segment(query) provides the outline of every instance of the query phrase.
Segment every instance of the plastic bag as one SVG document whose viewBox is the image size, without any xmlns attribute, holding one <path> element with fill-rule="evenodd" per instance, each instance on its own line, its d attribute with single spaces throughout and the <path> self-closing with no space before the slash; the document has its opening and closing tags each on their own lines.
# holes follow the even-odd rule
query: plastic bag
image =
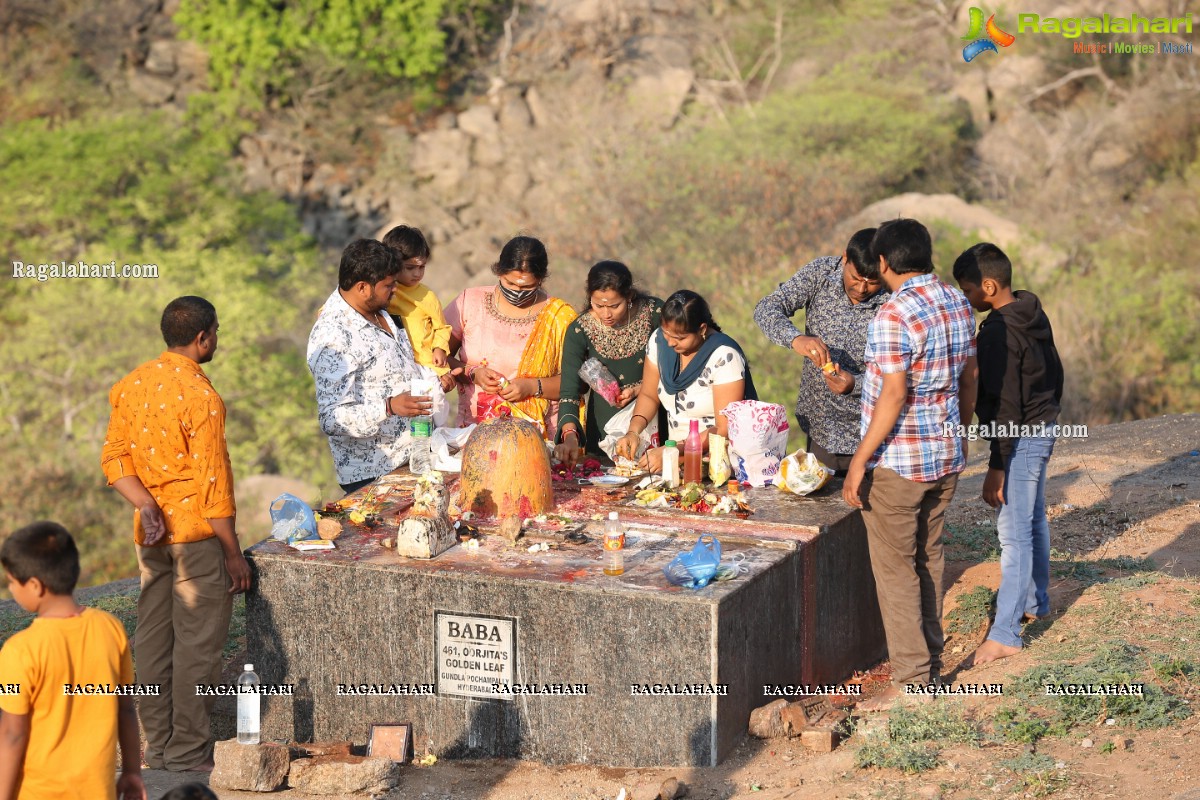
<svg viewBox="0 0 1200 800">
<path fill-rule="evenodd" d="M 431 454 L 431 466 L 433 470 L 449 472 L 461 472 L 462 454 L 451 455 L 449 451 L 450 445 L 461 449 L 477 425 L 473 424 L 465 428 L 435 428 L 430 440 Z"/>
<path fill-rule="evenodd" d="M 700 589 L 707 585 L 717 574 L 721 558 L 721 547 L 719 542 L 712 534 L 702 534 L 691 550 L 681 552 L 664 567 L 664 574 L 670 583 L 688 588 Z"/>
<path fill-rule="evenodd" d="M 731 467 L 727 451 L 727 438 L 713 433 L 708 437 L 709 457 L 709 475 L 714 487 L 724 486 L 731 476 Z"/>
<path fill-rule="evenodd" d="M 608 369 L 597 359 L 592 357 L 585 360 L 579 371 L 579 375 L 591 389 L 601 396 L 612 406 L 616 406 L 621 390 L 620 384 Z"/>
<path fill-rule="evenodd" d="M 730 458 L 734 473 L 738 480 L 756 487 L 770 485 L 777 481 L 781 460 L 786 454 L 788 434 L 787 410 L 781 405 L 751 400 L 743 400 L 730 404 L 721 412 L 728 420 Z"/>
<path fill-rule="evenodd" d="M 319 539 L 315 516 L 308 504 L 291 494 L 285 493 L 275 499 L 269 507 L 272 521 L 272 535 L 276 540 L 284 541 L 288 544 L 311 539 Z"/>
<path fill-rule="evenodd" d="M 450 404 L 434 372 L 428 368 L 422 366 L 422 377 L 411 380 L 407 389 L 412 396 L 430 397 L 432 401 L 431 415 L 435 427 L 440 427 L 446 424 L 450 415 Z"/>
<path fill-rule="evenodd" d="M 605 436 L 599 444 L 602 451 L 615 463 L 617 458 L 615 451 L 617 441 L 628 432 L 636 402 L 631 402 L 613 416 L 604 427 Z M 634 459 L 639 459 L 651 445 L 658 433 L 658 415 L 654 414 L 645 429 L 641 432 L 639 444 Z"/>
<path fill-rule="evenodd" d="M 545 424 L 543 420 L 535 419 L 524 412 L 518 407 L 498 395 L 480 391 L 476 396 L 477 419 L 481 423 L 503 417 L 511 417 L 529 422 L 535 426 L 544 437 L 545 434 Z"/>
<path fill-rule="evenodd" d="M 780 466 L 780 476 L 778 486 L 782 491 L 802 496 L 809 494 L 823 487 L 833 475 L 834 471 L 820 462 L 814 454 L 802 450 L 798 451 L 784 458 Z"/>
</svg>

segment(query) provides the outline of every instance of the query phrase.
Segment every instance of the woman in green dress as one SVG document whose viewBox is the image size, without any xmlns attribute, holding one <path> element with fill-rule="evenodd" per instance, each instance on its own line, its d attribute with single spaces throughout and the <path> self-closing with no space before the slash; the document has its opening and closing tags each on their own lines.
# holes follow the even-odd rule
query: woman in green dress
<svg viewBox="0 0 1200 800">
<path fill-rule="evenodd" d="M 635 290 L 632 273 L 625 264 L 615 261 L 600 261 L 589 270 L 586 285 L 588 309 L 569 325 L 563 345 L 558 432 L 560 442 L 554 451 L 558 460 L 573 467 L 579 456 L 581 441 L 580 399 L 587 391 L 586 429 L 583 433 L 583 445 L 588 453 L 600 453 L 599 443 L 604 437 L 604 426 L 619 410 L 636 398 L 641 384 L 647 341 L 660 324 L 661 300 Z M 589 388 L 578 372 L 585 361 L 593 357 L 599 360 L 617 380 L 621 388 L 615 406 Z"/>
</svg>

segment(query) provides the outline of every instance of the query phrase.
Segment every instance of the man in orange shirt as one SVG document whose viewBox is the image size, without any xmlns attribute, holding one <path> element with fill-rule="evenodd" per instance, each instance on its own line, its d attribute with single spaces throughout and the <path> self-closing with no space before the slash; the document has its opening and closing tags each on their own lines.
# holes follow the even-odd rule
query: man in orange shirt
<svg viewBox="0 0 1200 800">
<path fill-rule="evenodd" d="M 161 696 L 141 699 L 140 714 L 147 741 L 144 761 L 148 767 L 175 771 L 212 770 L 208 701 L 196 695 L 196 684 L 213 684 L 219 680 L 222 650 L 227 638 L 233 595 L 250 587 L 250 571 L 236 537 L 232 471 L 225 440 L 225 406 L 199 365 L 211 361 L 218 345 L 216 309 L 204 298 L 189 296 L 173 300 L 164 311 L 160 327 L 168 349 L 118 382 L 109 393 L 112 411 L 101 463 L 108 482 L 135 508 L 134 534 L 141 575 L 134 654 L 140 682 L 161 684 Z"/>
</svg>

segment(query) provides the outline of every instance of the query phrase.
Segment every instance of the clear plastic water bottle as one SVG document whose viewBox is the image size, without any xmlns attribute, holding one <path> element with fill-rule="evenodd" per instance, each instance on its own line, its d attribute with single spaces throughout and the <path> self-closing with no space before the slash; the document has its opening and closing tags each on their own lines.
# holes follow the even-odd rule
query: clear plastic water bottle
<svg viewBox="0 0 1200 800">
<path fill-rule="evenodd" d="M 259 678 L 253 670 L 253 664 L 245 664 L 243 673 L 237 679 L 238 692 L 237 697 L 237 741 L 242 744 L 260 744 L 260 709 Z"/>
<path fill-rule="evenodd" d="M 414 397 L 433 397 L 436 381 L 425 378 L 416 378 L 410 381 L 410 394 Z M 434 426 L 432 415 L 418 415 L 412 418 L 414 423 L 418 421 L 423 421 L 428 424 L 430 436 Z"/>
<path fill-rule="evenodd" d="M 409 457 L 409 468 L 411 473 L 415 475 L 421 475 L 431 470 L 431 439 L 432 423 L 427 418 L 420 417 L 413 419 L 412 438 L 412 445 Z"/>
<path fill-rule="evenodd" d="M 623 563 L 623 554 L 625 543 L 625 533 L 616 511 L 609 513 L 604 532 L 603 545 L 605 553 L 603 574 L 615 576 L 623 574 L 624 570 Z"/>
</svg>

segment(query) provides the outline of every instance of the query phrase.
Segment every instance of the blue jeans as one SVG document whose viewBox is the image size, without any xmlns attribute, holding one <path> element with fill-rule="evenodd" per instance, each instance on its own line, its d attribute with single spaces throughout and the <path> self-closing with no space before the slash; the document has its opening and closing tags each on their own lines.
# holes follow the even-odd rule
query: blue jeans
<svg viewBox="0 0 1200 800">
<path fill-rule="evenodd" d="M 1006 463 L 1004 495 L 1005 503 L 1001 508 L 997 525 L 1001 552 L 1001 582 L 996 603 L 996 616 L 987 638 L 1008 646 L 1021 647 L 1020 629 L 1023 615 L 1027 613 L 1043 616 L 1049 612 L 1049 530 L 1045 506 L 1045 486 L 1048 462 L 1055 443 L 1054 436 L 1017 438 L 1012 454 Z"/>
</svg>

